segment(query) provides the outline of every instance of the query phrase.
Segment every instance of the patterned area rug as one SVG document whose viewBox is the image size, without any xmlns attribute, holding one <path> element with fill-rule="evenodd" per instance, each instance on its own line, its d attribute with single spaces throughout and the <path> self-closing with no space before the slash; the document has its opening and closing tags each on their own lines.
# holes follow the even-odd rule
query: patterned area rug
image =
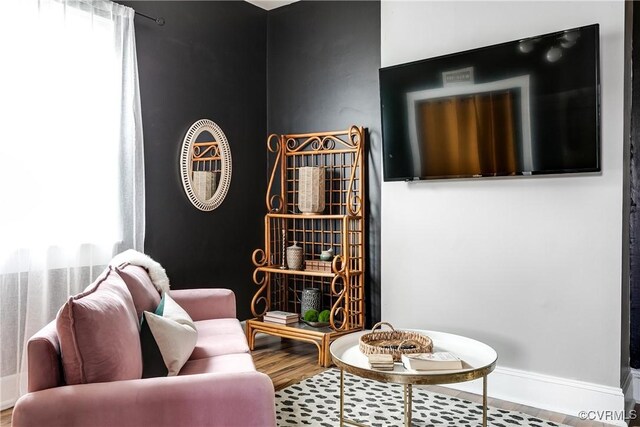
<svg viewBox="0 0 640 427">
<path fill-rule="evenodd" d="M 338 425 L 339 417 L 339 370 L 334 368 L 276 392 L 277 421 L 279 426 L 297 426 L 304 425 L 333 427 Z M 376 427 L 400 426 L 404 423 L 403 406 L 403 389 L 401 385 L 386 384 L 345 373 L 345 418 Z M 474 427 L 481 425 L 482 417 L 482 406 L 466 400 L 430 392 L 414 387 L 413 392 L 412 426 L 439 426 Z M 521 413 L 488 407 L 488 425 L 494 427 L 520 426 L 543 427 L 558 426 L 562 425 Z"/>
</svg>

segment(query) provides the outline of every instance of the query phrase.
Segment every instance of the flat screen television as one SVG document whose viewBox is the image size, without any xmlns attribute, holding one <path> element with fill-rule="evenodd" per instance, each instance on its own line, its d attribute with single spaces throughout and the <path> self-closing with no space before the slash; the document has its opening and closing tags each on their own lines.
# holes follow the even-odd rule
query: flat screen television
<svg viewBox="0 0 640 427">
<path fill-rule="evenodd" d="M 599 78 L 599 26 L 596 24 L 380 69 L 380 89 L 383 136 L 384 181 L 577 173 L 600 171 Z"/>
</svg>

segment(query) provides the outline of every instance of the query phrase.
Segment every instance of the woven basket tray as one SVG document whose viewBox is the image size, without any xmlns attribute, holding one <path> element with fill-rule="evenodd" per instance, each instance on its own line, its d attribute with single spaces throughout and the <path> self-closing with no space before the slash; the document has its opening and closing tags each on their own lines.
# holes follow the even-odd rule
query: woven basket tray
<svg viewBox="0 0 640 427">
<path fill-rule="evenodd" d="M 372 331 L 360 337 L 359 346 L 360 351 L 366 355 L 373 354 L 392 354 L 394 361 L 400 361 L 402 354 L 427 353 L 432 352 L 433 347 L 432 340 L 428 337 L 419 333 L 411 331 L 396 331 L 388 322 L 379 322 L 373 326 Z M 392 331 L 377 331 L 375 330 L 383 325 L 388 326 Z"/>
</svg>

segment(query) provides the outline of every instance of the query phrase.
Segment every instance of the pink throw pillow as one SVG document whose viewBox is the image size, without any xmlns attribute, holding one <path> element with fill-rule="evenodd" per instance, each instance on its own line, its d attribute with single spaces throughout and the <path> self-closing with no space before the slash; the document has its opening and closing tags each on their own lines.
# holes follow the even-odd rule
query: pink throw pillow
<svg viewBox="0 0 640 427">
<path fill-rule="evenodd" d="M 60 344 L 65 381 L 68 385 L 132 379 L 139 379 L 142 375 L 142 361 L 138 322 L 135 309 L 131 295 L 122 279 L 112 269 L 106 269 L 89 289 L 78 295 L 70 297 L 68 301 L 58 312 L 56 323 Z"/>
<path fill-rule="evenodd" d="M 161 299 L 161 295 L 154 285 L 145 269 L 137 265 L 125 264 L 115 269 L 118 274 L 124 281 L 131 294 L 136 311 L 138 319 L 140 319 L 144 311 L 148 311 L 153 312 L 160 303 Z"/>
</svg>

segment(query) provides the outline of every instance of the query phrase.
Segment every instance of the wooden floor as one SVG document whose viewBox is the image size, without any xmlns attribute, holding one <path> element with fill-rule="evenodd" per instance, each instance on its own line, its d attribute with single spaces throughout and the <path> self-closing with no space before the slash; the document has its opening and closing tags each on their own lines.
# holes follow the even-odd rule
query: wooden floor
<svg viewBox="0 0 640 427">
<path fill-rule="evenodd" d="M 256 349 L 252 353 L 256 367 L 260 371 L 268 374 L 272 379 L 275 389 L 279 390 L 296 383 L 304 379 L 316 375 L 326 369 L 317 365 L 317 350 L 315 345 L 262 335 L 258 335 L 256 339 Z M 518 411 L 555 422 L 573 426 L 596 427 L 607 425 L 603 423 L 584 421 L 574 417 L 500 400 L 489 398 L 488 402 L 490 406 L 508 410 Z M 476 402 L 481 402 L 481 396 L 442 387 L 432 386 L 426 389 L 439 393 L 457 397 Z M 11 423 L 11 409 L 0 412 L 0 427 L 9 427 Z M 636 410 L 640 415 L 640 405 L 636 405 Z M 631 426 L 640 426 L 637 422 Z"/>
<path fill-rule="evenodd" d="M 12 409 L 7 409 L 7 410 L 0 412 L 0 427 L 9 427 L 11 424 L 11 415 Z"/>
</svg>

